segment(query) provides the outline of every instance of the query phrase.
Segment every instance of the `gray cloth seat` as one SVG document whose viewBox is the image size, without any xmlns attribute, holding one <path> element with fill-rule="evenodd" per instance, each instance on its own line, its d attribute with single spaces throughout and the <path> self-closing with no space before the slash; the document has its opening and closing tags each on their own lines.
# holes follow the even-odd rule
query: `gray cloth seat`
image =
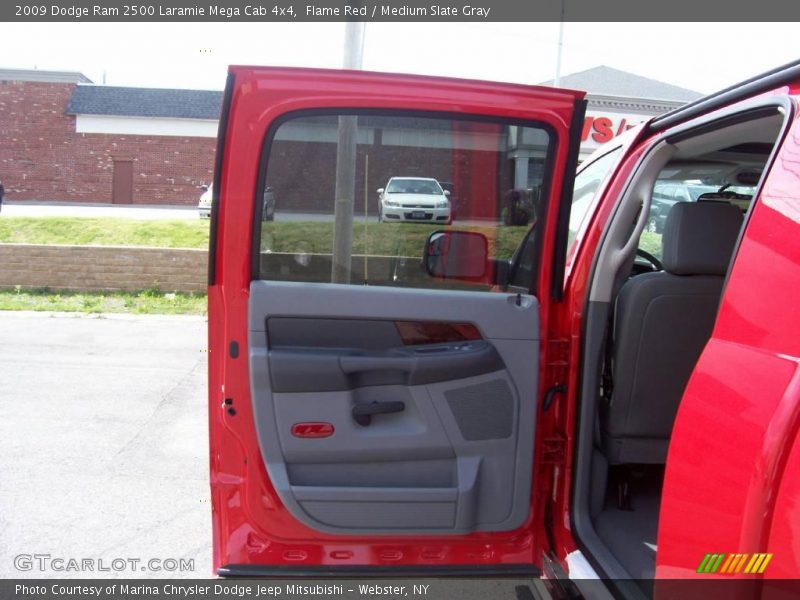
<svg viewBox="0 0 800 600">
<path fill-rule="evenodd" d="M 613 387 L 610 402 L 601 410 L 601 434 L 604 452 L 611 464 L 662 464 L 666 462 L 669 440 L 681 397 L 691 372 L 709 338 L 715 321 L 725 276 L 743 220 L 741 211 L 730 203 L 709 201 L 694 203 L 678 203 L 671 209 L 666 221 L 662 239 L 664 271 L 635 276 L 623 285 L 616 302 L 612 359 Z"/>
</svg>

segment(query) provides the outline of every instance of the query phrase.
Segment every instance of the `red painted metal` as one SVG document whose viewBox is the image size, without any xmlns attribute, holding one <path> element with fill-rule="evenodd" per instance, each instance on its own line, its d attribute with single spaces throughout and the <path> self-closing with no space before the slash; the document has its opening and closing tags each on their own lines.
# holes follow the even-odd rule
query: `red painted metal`
<svg viewBox="0 0 800 600">
<path fill-rule="evenodd" d="M 216 284 L 209 287 L 209 380 L 210 460 L 214 542 L 214 569 L 227 564 L 291 565 L 412 565 L 423 566 L 523 564 L 538 564 L 546 543 L 541 533 L 542 516 L 532 513 L 524 525 L 516 531 L 450 536 L 338 536 L 314 531 L 295 520 L 282 504 L 268 478 L 259 449 L 252 412 L 246 350 L 236 359 L 219 350 L 235 339 L 244 350 L 248 337 L 247 317 L 251 256 L 251 219 L 259 158 L 267 127 L 279 117 L 294 111 L 323 108 L 401 109 L 537 120 L 548 124 L 558 137 L 547 221 L 539 224 L 545 228 L 542 264 L 551 264 L 555 237 L 555 211 L 565 173 L 570 122 L 575 101 L 584 93 L 506 84 L 375 73 L 271 68 L 231 67 L 235 82 L 223 159 L 217 227 Z M 545 291 L 550 288 L 551 269 L 542 268 L 537 287 Z M 549 333 L 542 330 L 542 365 L 550 359 Z M 235 416 L 220 408 L 223 397 L 234 399 Z M 544 294 L 540 300 L 543 324 L 549 317 L 549 301 Z"/>
<path fill-rule="evenodd" d="M 565 556 L 577 548 L 570 521 L 571 485 L 573 477 L 574 439 L 578 400 L 579 376 L 583 314 L 593 262 L 600 243 L 602 232 L 610 216 L 616 200 L 620 195 L 627 180 L 644 152 L 646 145 L 640 143 L 644 126 L 639 124 L 623 146 L 617 164 L 609 173 L 593 200 L 593 207 L 579 230 L 566 266 L 563 301 L 555 306 L 548 327 L 559 341 L 560 359 L 548 367 L 546 375 L 551 385 L 566 383 L 566 393 L 557 396 L 551 410 L 540 416 L 537 434 L 537 440 L 564 439 L 566 451 L 563 463 L 543 466 L 537 477 L 541 487 L 539 495 L 541 506 L 537 512 L 550 515 L 550 526 L 556 557 L 562 560 L 562 567 L 566 570 Z M 542 441 L 536 446 L 541 449 Z"/>
<path fill-rule="evenodd" d="M 800 121 L 794 122 L 756 201 L 728 279 L 714 332 L 689 382 L 679 410 L 669 450 L 659 529 L 657 577 L 692 577 L 705 552 L 775 553 L 764 576 L 796 577 L 800 570 L 800 547 L 798 543 L 798 497 L 800 474 L 797 440 L 800 429 L 800 324 L 796 302 L 800 295 Z"/>
<path fill-rule="evenodd" d="M 295 423 L 291 429 L 291 434 L 296 437 L 301 438 L 324 438 L 332 436 L 335 430 L 334 426 L 330 423 L 324 422 L 305 422 L 301 423 Z"/>
<path fill-rule="evenodd" d="M 799 514 L 796 501 L 800 490 L 800 326 L 795 305 L 800 289 L 800 124 L 795 123 L 779 154 L 754 207 L 729 278 L 715 331 L 688 385 L 672 435 L 660 515 L 656 574 L 657 578 L 697 577 L 696 570 L 706 552 L 775 553 L 765 577 L 796 577 L 800 570 L 796 531 Z M 568 451 L 562 472 L 538 480 L 554 482 L 541 493 L 548 498 L 556 555 L 562 560 L 577 547 L 570 526 L 570 489 L 574 425 L 576 416 L 582 316 L 592 266 L 603 229 L 631 171 L 652 140 L 641 139 L 627 147 L 624 158 L 601 192 L 589 224 L 578 235 L 575 251 L 569 259 L 564 302 L 556 311 L 549 328 L 565 341 L 569 376 L 566 394 L 554 406 L 552 418 L 541 420 L 539 436 L 567 435 Z M 787 87 L 776 92 L 791 92 Z"/>
<path fill-rule="evenodd" d="M 771 567 L 769 577 L 796 575 L 800 570 L 800 556 L 792 535 L 786 535 L 788 524 L 797 522 L 796 500 L 800 479 L 789 466 L 800 460 L 797 444 L 799 401 L 796 376 L 798 328 L 793 304 L 798 292 L 800 255 L 798 163 L 800 135 L 796 126 L 783 148 L 753 213 L 728 286 L 718 326 L 683 401 L 673 436 L 663 496 L 657 559 L 657 577 L 685 577 L 693 574 L 706 552 L 774 552 L 784 559 Z M 590 222 L 579 231 L 574 250 L 568 260 L 564 302 L 555 311 L 549 327 L 562 341 L 567 373 L 567 392 L 555 402 L 551 417 L 540 420 L 540 438 L 568 437 L 566 462 L 538 476 L 541 483 L 553 482 L 540 492 L 550 504 L 543 511 L 552 515 L 552 532 L 557 556 L 562 560 L 577 547 L 570 526 L 570 489 L 574 426 L 576 417 L 582 317 L 591 270 L 602 231 L 631 171 L 652 140 L 630 140 L 621 161 L 596 198 Z M 752 416 L 735 409 L 746 396 L 753 408 L 767 409 L 761 416 L 761 428 L 753 428 Z M 715 348 L 722 331 L 731 338 L 742 363 Z M 793 345 L 776 344 L 770 364 L 764 362 L 766 332 Z M 758 323 L 759 336 L 746 335 L 749 324 L 743 321 L 745 301 L 753 323 Z M 751 272 L 742 272 L 740 263 L 749 253 L 760 251 L 761 256 L 751 262 Z M 716 387 L 706 384 L 702 369 L 716 369 Z M 774 210 L 765 219 L 769 204 L 781 204 L 783 217 Z M 772 271 L 767 288 L 762 286 L 766 264 Z M 745 348 L 763 359 L 747 363 Z M 741 390 L 727 387 L 733 379 L 739 379 Z M 749 454 L 742 453 L 742 440 L 750 441 Z M 765 298 L 776 304 L 765 311 Z M 732 486 L 730 472 L 737 472 Z M 764 239 L 753 240 L 760 233 Z"/>
<path fill-rule="evenodd" d="M 706 552 L 774 552 L 766 577 L 796 577 L 800 570 L 798 536 L 800 481 L 800 328 L 796 306 L 800 291 L 800 125 L 796 122 L 785 140 L 752 212 L 728 281 L 715 330 L 688 385 L 673 432 L 662 501 L 657 558 L 657 577 L 691 577 Z M 569 516 L 582 318 L 592 263 L 605 225 L 629 174 L 652 140 L 641 139 L 641 128 L 603 189 L 571 255 L 562 303 L 553 304 L 540 294 L 542 334 L 539 395 L 552 384 L 567 382 L 566 391 L 540 419 L 536 437 L 535 485 L 530 519 L 518 531 L 442 537 L 336 536 L 315 532 L 297 522 L 282 506 L 269 481 L 258 448 L 250 403 L 246 360 L 232 358 L 224 352 L 211 352 L 209 375 L 214 564 L 427 566 L 522 563 L 539 565 L 542 550 L 552 550 L 545 540 L 544 523 L 548 524 L 559 560 L 576 548 Z M 326 107 L 405 109 L 540 119 L 554 126 L 559 142 L 551 205 L 559 195 L 565 161 L 567 129 L 576 93 L 476 82 L 365 73 L 232 67 L 237 79 L 222 175 L 216 285 L 209 288 L 209 347 L 222 349 L 233 339 L 245 345 L 250 255 L 250 219 L 258 157 L 265 130 L 276 117 L 295 110 Z M 555 235 L 553 220 L 546 223 L 542 265 L 551 264 Z M 220 407 L 222 398 L 233 398 L 237 410 L 234 417 Z M 542 268 L 538 288 L 547 290 L 552 273 Z M 543 457 L 545 444 L 553 448 L 554 440 L 566 450 Z M 798 94 L 796 88 L 783 88 L 782 93 Z"/>
</svg>

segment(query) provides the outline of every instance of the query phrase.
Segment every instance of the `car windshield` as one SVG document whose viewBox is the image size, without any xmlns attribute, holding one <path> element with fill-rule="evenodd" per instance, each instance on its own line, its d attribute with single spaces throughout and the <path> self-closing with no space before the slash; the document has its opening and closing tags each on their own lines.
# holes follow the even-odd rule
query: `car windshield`
<svg viewBox="0 0 800 600">
<path fill-rule="evenodd" d="M 416 179 L 392 179 L 389 183 L 386 189 L 387 193 L 398 193 L 421 194 L 441 195 L 443 193 L 438 183 L 434 180 Z"/>
<path fill-rule="evenodd" d="M 742 195 L 750 196 L 754 195 L 756 190 L 756 186 L 734 185 L 726 186 L 724 189 L 725 192 L 730 192 Z"/>
<path fill-rule="evenodd" d="M 699 197 L 703 194 L 710 193 L 715 193 L 720 189 L 720 185 L 704 185 L 700 184 L 694 185 L 690 184 L 686 184 L 686 190 L 692 202 L 693 201 L 697 201 Z"/>
<path fill-rule="evenodd" d="M 641 234 L 639 248 L 658 258 L 662 257 L 662 236 L 669 212 L 675 204 L 683 202 L 695 202 L 705 200 L 720 200 L 728 202 L 746 211 L 756 190 L 756 186 L 738 185 L 730 183 L 726 172 L 717 172 L 704 164 L 696 167 L 686 166 L 679 168 L 666 167 L 654 186 L 646 230 Z"/>
</svg>

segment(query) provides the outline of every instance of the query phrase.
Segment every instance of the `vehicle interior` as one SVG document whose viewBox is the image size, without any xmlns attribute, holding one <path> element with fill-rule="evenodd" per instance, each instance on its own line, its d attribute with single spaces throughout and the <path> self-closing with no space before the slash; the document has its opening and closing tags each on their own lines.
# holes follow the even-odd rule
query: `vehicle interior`
<svg viewBox="0 0 800 600">
<path fill-rule="evenodd" d="M 538 213 L 525 214 L 524 224 L 504 217 L 505 197 L 540 197 L 551 137 L 533 124 L 485 123 L 474 137 L 476 123 L 429 117 L 363 115 L 356 124 L 364 143 L 355 191 L 348 221 L 336 210 L 337 160 L 314 160 L 315 156 L 337 157 L 338 150 L 321 131 L 338 132 L 338 117 L 301 116 L 279 126 L 259 186 L 274 188 L 283 205 L 317 210 L 324 220 L 299 225 L 310 234 L 290 240 L 275 224 L 256 221 L 258 247 L 248 301 L 250 386 L 262 457 L 280 500 L 297 520 L 313 529 L 343 535 L 506 533 L 511 536 L 530 514 L 539 369 L 539 303 L 531 288 L 542 229 L 532 226 Z M 595 256 L 585 310 L 572 516 L 580 547 L 597 571 L 612 580 L 634 579 L 630 586 L 644 596 L 654 571 L 662 482 L 672 428 L 685 384 L 712 330 L 729 265 L 752 198 L 786 120 L 785 107 L 763 99 L 744 113 L 722 114 L 668 130 L 650 146 L 617 200 Z M 369 181 L 389 181 L 398 171 L 458 182 L 460 230 L 441 231 L 425 223 L 385 224 L 368 218 L 375 205 Z M 576 180 L 573 208 L 591 209 L 594 194 Z M 519 181 L 511 141 L 528 152 L 525 182 Z M 341 253 L 334 244 L 337 228 L 352 232 L 352 243 Z M 292 164 L 317 165 L 320 176 L 298 178 Z M 329 423 L 329 432 L 293 427 Z M 657 213 L 665 212 L 663 226 L 647 226 Z"/>
<path fill-rule="evenodd" d="M 595 263 L 587 299 L 574 501 L 575 529 L 586 557 L 610 579 L 637 579 L 633 594 L 651 595 L 655 568 L 661 492 L 671 433 L 684 389 L 713 328 L 726 277 L 749 207 L 785 121 L 783 108 L 761 106 L 746 113 L 745 118 L 708 121 L 666 132 L 643 159 L 629 181 L 606 228 Z"/>
</svg>

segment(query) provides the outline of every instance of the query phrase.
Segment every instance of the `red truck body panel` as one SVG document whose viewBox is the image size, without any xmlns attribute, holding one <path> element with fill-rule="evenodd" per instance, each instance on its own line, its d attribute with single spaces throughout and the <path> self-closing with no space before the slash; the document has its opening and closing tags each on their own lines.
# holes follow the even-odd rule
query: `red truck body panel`
<svg viewBox="0 0 800 600">
<path fill-rule="evenodd" d="M 705 553 L 773 553 L 769 568 L 769 577 L 796 577 L 800 570 L 797 499 L 800 471 L 797 467 L 797 438 L 800 425 L 800 326 L 797 303 L 800 293 L 800 122 L 794 121 L 753 206 L 725 289 L 715 330 L 690 379 L 678 413 L 669 452 L 660 518 L 657 577 L 697 577 L 696 570 Z"/>
<path fill-rule="evenodd" d="M 566 381 L 566 391 L 540 420 L 536 433 L 534 490 L 530 517 L 520 530 L 440 537 L 340 536 L 315 531 L 297 521 L 281 503 L 268 478 L 259 449 L 251 403 L 247 360 L 230 356 L 228 346 L 235 340 L 245 356 L 255 188 L 263 140 L 270 125 L 285 114 L 306 109 L 398 109 L 540 120 L 551 126 L 560 139 L 551 196 L 558 199 L 564 175 L 570 120 L 579 93 L 501 84 L 358 72 L 231 67 L 235 82 L 225 140 L 216 243 L 215 282 L 209 288 L 209 391 L 214 568 L 228 564 L 404 567 L 427 566 L 529 564 L 539 566 L 543 552 L 552 550 L 561 561 L 577 547 L 570 521 L 572 468 L 583 315 L 592 266 L 607 221 L 627 179 L 650 144 L 641 127 L 631 139 L 616 169 L 609 176 L 569 264 L 562 302 L 552 303 L 540 293 L 542 341 L 539 396 L 553 383 Z M 706 553 L 774 553 L 768 576 L 790 578 L 800 574 L 800 323 L 797 301 L 800 296 L 800 122 L 792 123 L 753 205 L 727 282 L 716 326 L 685 391 L 672 436 L 661 505 L 656 576 L 663 578 L 692 578 Z M 556 220 L 550 219 L 544 239 L 542 265 L 552 264 Z M 555 439 L 565 450 L 560 460 L 542 460 Z M 542 267 L 538 290 L 549 290 L 553 272 Z M 544 522 L 548 521 L 553 548 L 546 538 Z"/>
</svg>

